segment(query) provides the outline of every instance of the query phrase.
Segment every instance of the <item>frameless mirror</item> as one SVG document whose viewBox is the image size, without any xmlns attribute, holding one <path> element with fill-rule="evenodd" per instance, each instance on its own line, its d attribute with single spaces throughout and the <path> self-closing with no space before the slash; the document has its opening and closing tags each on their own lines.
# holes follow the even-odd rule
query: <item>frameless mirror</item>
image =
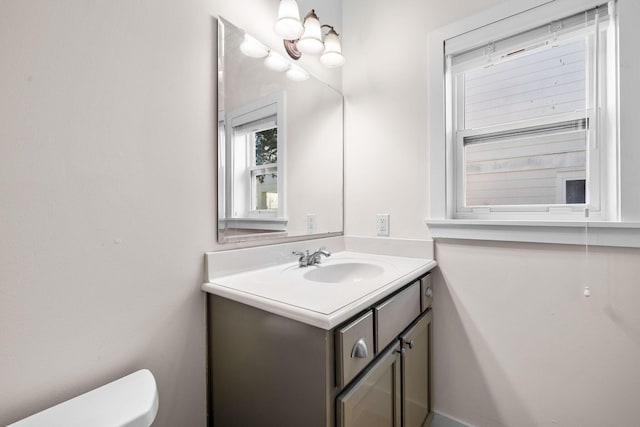
<svg viewBox="0 0 640 427">
<path fill-rule="evenodd" d="M 218 239 L 220 243 L 270 238 L 278 238 L 343 232 L 343 98 L 341 93 L 310 75 L 287 57 L 280 55 L 225 19 L 219 17 L 218 24 Z"/>
</svg>

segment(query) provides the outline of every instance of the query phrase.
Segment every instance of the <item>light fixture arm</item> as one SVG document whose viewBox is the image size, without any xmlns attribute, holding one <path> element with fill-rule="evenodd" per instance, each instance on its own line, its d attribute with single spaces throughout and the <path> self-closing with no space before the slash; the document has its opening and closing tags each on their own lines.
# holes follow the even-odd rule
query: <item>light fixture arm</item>
<svg viewBox="0 0 640 427">
<path fill-rule="evenodd" d="M 311 9 L 305 16 L 303 20 L 303 24 L 307 18 L 314 18 L 319 21 L 319 19 L 316 13 L 315 14 L 315 9 Z"/>
<path fill-rule="evenodd" d="M 295 60 L 299 60 L 302 55 L 302 54 L 297 48 L 297 40 L 289 40 L 283 39 L 283 43 L 285 50 L 291 59 Z"/>
<path fill-rule="evenodd" d="M 330 25 L 326 24 L 322 24 L 321 27 L 322 28 L 330 28 L 330 30 L 329 32 L 333 31 L 336 35 L 338 35 L 340 34 L 336 32 L 334 27 Z"/>
</svg>

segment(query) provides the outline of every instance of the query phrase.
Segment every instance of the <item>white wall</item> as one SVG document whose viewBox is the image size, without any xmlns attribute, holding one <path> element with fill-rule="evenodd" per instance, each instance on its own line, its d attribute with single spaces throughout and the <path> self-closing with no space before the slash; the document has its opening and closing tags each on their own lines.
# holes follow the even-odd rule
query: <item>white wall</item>
<svg viewBox="0 0 640 427">
<path fill-rule="evenodd" d="M 640 251 L 635 249 L 591 247 L 587 260 L 584 247 L 574 246 L 453 241 L 444 241 L 436 244 L 436 254 L 440 267 L 435 280 L 434 317 L 435 409 L 477 426 L 508 427 L 546 426 L 637 426 L 637 395 L 640 388 L 640 315 L 636 303 L 640 298 L 637 278 L 640 274 Z M 593 296 L 585 298 L 582 293 L 585 285 L 590 287 Z"/>
<path fill-rule="evenodd" d="M 204 278 L 203 253 L 215 246 L 214 153 L 214 48 L 215 24 L 207 1 L 87 1 L 7 0 L 0 2 L 0 270 L 0 426 L 11 422 L 141 368 L 149 368 L 157 378 L 161 403 L 156 426 L 204 426 L 206 414 L 206 362 L 205 299 L 199 287 Z"/>
<path fill-rule="evenodd" d="M 585 262 L 585 249 L 575 246 L 459 241 L 436 241 L 436 257 L 440 264 L 434 283 L 434 354 L 435 409 L 476 426 L 526 427 L 548 425 L 582 426 L 637 425 L 634 402 L 640 383 L 637 361 L 640 357 L 640 320 L 635 302 L 640 299 L 637 277 L 640 273 L 640 249 L 590 248 L 589 262 Z M 353 0 L 344 3 L 345 51 L 348 61 L 344 68 L 343 85 L 346 98 L 346 234 L 373 235 L 375 213 L 391 212 L 391 235 L 395 237 L 425 238 L 429 235 L 422 221 L 428 216 L 427 75 L 426 39 L 428 32 L 500 2 L 491 0 L 418 1 L 408 0 L 397 2 Z M 622 66 L 623 104 L 622 119 L 629 123 L 638 113 L 628 91 L 640 59 L 632 48 L 632 40 L 637 40 L 637 25 L 622 28 Z M 627 0 L 625 16 L 639 12 L 640 6 Z M 585 282 L 590 285 L 594 294 L 588 300 L 581 295 Z M 622 138 L 633 138 L 630 127 L 622 130 Z M 637 190 L 626 203 L 636 204 Z"/>
</svg>

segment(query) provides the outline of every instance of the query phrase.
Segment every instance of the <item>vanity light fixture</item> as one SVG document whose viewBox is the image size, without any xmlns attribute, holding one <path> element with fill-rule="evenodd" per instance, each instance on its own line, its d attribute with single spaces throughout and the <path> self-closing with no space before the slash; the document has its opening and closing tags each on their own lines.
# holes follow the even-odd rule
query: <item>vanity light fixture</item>
<svg viewBox="0 0 640 427">
<path fill-rule="evenodd" d="M 278 19 L 274 27 L 275 33 L 282 37 L 286 52 L 292 59 L 297 60 L 304 54 L 315 55 L 320 55 L 320 62 L 325 66 L 330 68 L 342 66 L 346 60 L 342 54 L 340 42 L 338 35 L 333 26 L 320 23 L 318 17 L 313 9 L 305 16 L 304 24 L 300 23 L 298 6 L 296 0 L 280 0 Z M 322 33 L 323 27 L 329 29 L 323 42 Z M 294 22 L 300 25 L 299 28 Z"/>
</svg>

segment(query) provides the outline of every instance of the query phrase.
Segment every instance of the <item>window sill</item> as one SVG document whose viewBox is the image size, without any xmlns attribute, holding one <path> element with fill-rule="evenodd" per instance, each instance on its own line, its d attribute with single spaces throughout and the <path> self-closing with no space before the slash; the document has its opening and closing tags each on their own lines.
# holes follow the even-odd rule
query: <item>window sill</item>
<svg viewBox="0 0 640 427">
<path fill-rule="evenodd" d="M 583 245 L 587 243 L 592 246 L 604 246 L 640 248 L 640 222 L 606 222 L 556 221 L 509 221 L 479 220 L 446 220 L 426 219 L 426 223 L 434 240 L 443 239 L 460 239 L 498 241 Z"/>
<path fill-rule="evenodd" d="M 266 216 L 262 217 L 251 217 L 223 218 L 219 218 L 218 223 L 218 229 L 237 228 L 255 230 L 282 231 L 286 231 L 286 227 L 288 222 L 288 218 L 271 217 Z"/>
</svg>

